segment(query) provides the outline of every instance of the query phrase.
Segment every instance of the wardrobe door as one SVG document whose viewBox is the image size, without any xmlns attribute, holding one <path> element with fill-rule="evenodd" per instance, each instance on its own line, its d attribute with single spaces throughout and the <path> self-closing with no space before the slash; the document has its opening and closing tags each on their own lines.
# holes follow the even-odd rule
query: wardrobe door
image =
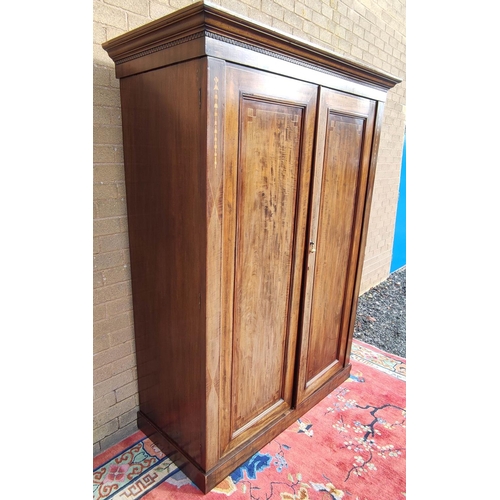
<svg viewBox="0 0 500 500">
<path fill-rule="evenodd" d="M 222 275 L 222 317 L 220 418 L 221 456 L 249 439 L 270 423 L 287 414 L 292 406 L 294 368 L 306 226 L 316 107 L 318 90 L 316 86 L 268 73 L 227 65 L 225 110 Z"/>
<path fill-rule="evenodd" d="M 301 330 L 300 359 L 298 375 L 297 402 L 301 402 L 347 365 L 347 340 L 355 287 L 363 217 L 373 139 L 376 104 L 371 100 L 321 88 L 318 115 L 318 127 L 312 188 L 304 296 L 304 306 Z"/>
</svg>

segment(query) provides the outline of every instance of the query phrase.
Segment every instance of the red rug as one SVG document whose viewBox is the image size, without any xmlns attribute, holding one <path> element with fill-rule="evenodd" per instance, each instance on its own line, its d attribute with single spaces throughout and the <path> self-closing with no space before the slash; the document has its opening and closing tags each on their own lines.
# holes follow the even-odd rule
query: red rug
<svg viewBox="0 0 500 500">
<path fill-rule="evenodd" d="M 173 499 L 186 500 L 203 497 L 209 500 L 222 500 L 228 496 L 232 500 L 304 500 L 311 499 L 394 500 L 406 498 L 406 363 L 404 359 L 383 352 L 359 341 L 353 342 L 351 361 L 353 366 L 350 378 L 229 476 L 207 495 L 203 495 L 180 470 L 139 431 L 122 442 L 94 458 L 94 500 L 142 499 L 147 500 Z"/>
</svg>

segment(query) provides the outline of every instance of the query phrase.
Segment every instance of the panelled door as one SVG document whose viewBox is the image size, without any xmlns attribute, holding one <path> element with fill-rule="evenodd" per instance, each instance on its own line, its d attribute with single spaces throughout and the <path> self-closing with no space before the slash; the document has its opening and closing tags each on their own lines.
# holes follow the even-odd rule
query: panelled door
<svg viewBox="0 0 500 500">
<path fill-rule="evenodd" d="M 373 101 L 321 88 L 318 115 L 318 127 L 313 174 L 308 245 L 306 260 L 303 314 L 301 327 L 300 360 L 297 381 L 297 404 L 309 396 L 345 366 L 350 314 L 354 296 L 356 268 L 358 264 L 360 233 L 362 228 L 364 204 L 358 204 L 359 199 L 364 200 L 367 187 L 376 106 Z"/>
<path fill-rule="evenodd" d="M 265 426 L 287 414 L 292 406 L 294 371 L 305 247 L 305 240 L 318 90 L 317 86 L 280 76 L 226 64 L 226 94 L 224 144 L 224 176 L 222 244 L 222 353 L 220 388 L 220 454 L 224 455 L 251 437 Z"/>
</svg>

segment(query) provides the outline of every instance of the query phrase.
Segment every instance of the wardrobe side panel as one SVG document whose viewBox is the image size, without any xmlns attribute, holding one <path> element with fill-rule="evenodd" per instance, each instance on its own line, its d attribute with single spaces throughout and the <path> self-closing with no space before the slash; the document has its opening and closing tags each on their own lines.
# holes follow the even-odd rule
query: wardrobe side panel
<svg viewBox="0 0 500 500">
<path fill-rule="evenodd" d="M 201 104 L 204 60 L 194 60 L 121 79 L 121 85 L 126 185 L 133 301 L 140 411 L 189 457 L 199 463 L 203 460 L 205 400 L 205 387 L 206 175 L 205 163 L 206 143 L 206 111 Z"/>
</svg>

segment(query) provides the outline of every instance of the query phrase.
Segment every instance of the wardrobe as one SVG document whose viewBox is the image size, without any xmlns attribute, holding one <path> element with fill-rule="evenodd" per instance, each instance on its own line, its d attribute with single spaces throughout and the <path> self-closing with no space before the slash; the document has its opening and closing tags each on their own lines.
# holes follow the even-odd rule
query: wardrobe
<svg viewBox="0 0 500 500">
<path fill-rule="evenodd" d="M 120 86 L 135 337 L 140 408 L 137 425 L 170 457 L 203 492 L 207 492 L 348 378 L 351 366 L 349 360 L 384 105 L 388 90 L 401 80 L 205 2 L 196 3 L 102 44 L 113 61 Z"/>
</svg>

